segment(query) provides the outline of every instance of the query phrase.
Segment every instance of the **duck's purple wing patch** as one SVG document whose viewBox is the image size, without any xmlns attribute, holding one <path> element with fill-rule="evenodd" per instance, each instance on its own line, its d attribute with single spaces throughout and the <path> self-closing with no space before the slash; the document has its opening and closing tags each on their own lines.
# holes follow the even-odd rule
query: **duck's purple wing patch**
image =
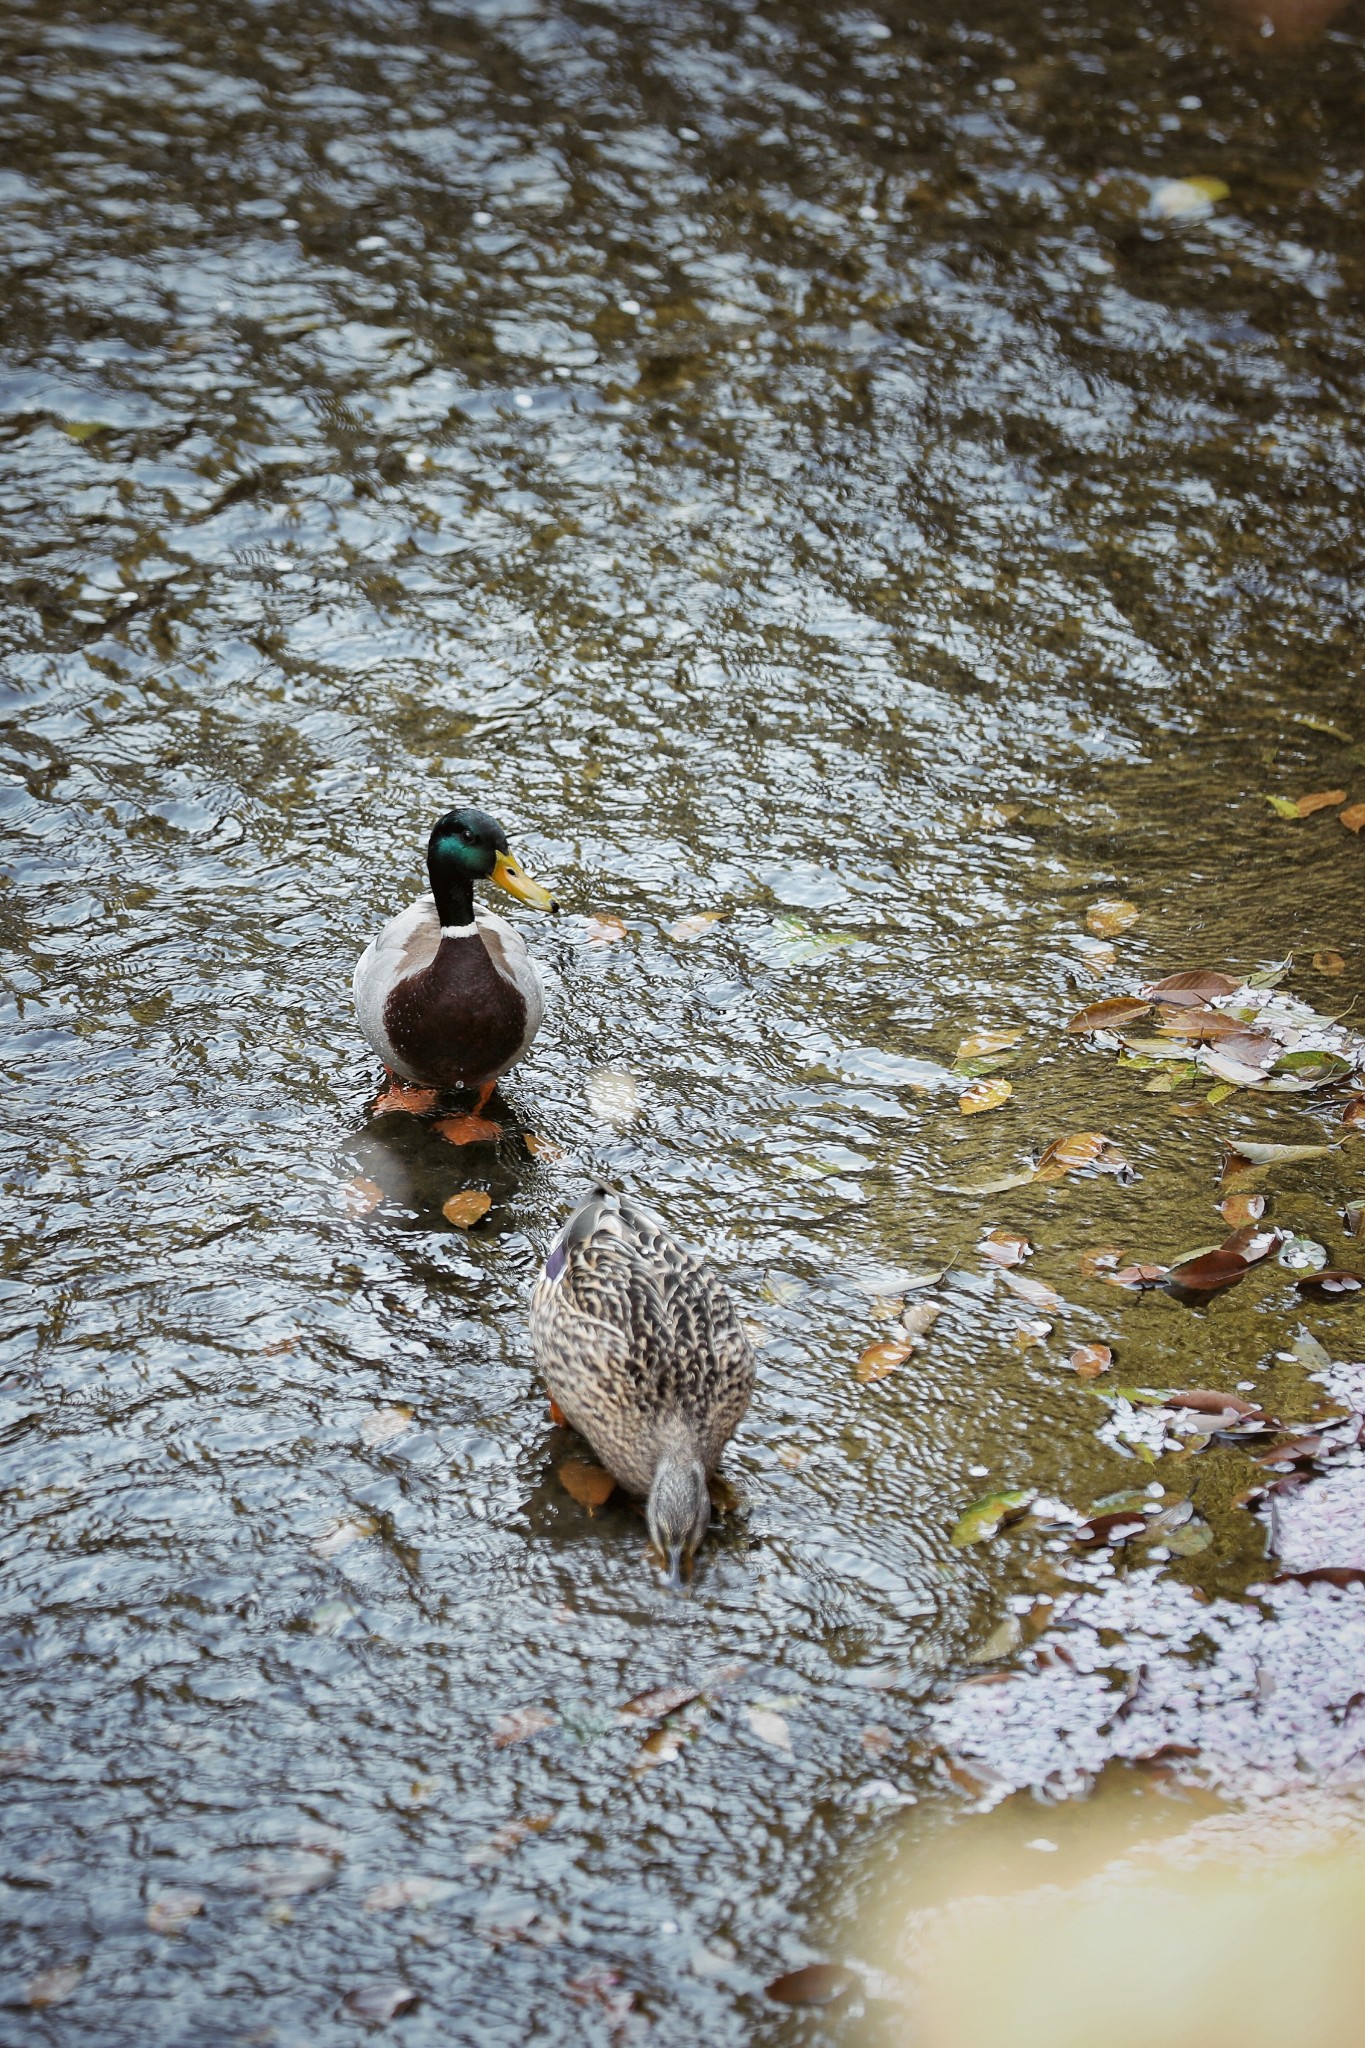
<svg viewBox="0 0 1365 2048">
<path fill-rule="evenodd" d="M 547 1259 L 544 1270 L 546 1279 L 551 1282 L 556 1281 L 564 1269 L 567 1258 L 566 1250 L 562 1241 L 557 1241 Z"/>
</svg>

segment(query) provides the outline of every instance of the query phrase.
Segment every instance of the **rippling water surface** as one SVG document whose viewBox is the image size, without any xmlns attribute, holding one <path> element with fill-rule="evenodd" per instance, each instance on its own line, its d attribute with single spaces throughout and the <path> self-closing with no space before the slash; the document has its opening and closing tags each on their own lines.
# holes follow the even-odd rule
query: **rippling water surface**
<svg viewBox="0 0 1365 2048">
<path fill-rule="evenodd" d="M 951 1550 L 953 1519 L 978 1494 L 1028 1483 L 1081 1504 L 1132 1480 L 1068 1351 L 1107 1341 L 1127 1383 L 1235 1385 L 1306 1320 L 1285 1275 L 1194 1311 L 1080 1277 L 1088 1246 L 1158 1259 L 1221 1236 L 1214 1179 L 1227 1138 L 1338 1136 L 1339 1100 L 1157 1092 L 1063 1030 L 1077 1005 L 1183 966 L 1255 970 L 1294 951 L 1293 989 L 1336 1012 L 1363 993 L 1361 845 L 1328 811 L 1291 826 L 1261 793 L 1365 792 L 1359 602 L 1365 65 L 1357 15 L 1292 48 L 1176 5 L 902 10 L 516 0 L 86 6 L 9 0 L 0 66 L 2 327 L 4 1144 L 3 1621 L 7 1996 L 43 1969 L 85 1966 L 60 2008 L 0 2012 L 4 2040 L 312 2047 L 357 2036 L 344 1996 L 398 1982 L 420 1995 L 397 2029 L 408 2043 L 778 2038 L 764 1982 L 816 1951 L 832 1876 L 901 1822 L 887 1794 L 914 1790 L 929 1834 L 953 1815 L 954 1788 L 913 1760 L 923 1701 L 952 1682 L 1035 1570 L 1036 1542 Z M 631 1505 L 577 1506 L 529 1363 L 524 1298 L 556 1220 L 597 1175 L 638 1189 L 715 1259 L 761 1330 L 760 1393 L 728 1463 L 737 1500 L 683 1602 L 660 1591 Z M 503 1094 L 501 1143 L 457 1151 L 413 1118 L 367 1116 L 379 1076 L 350 1012 L 349 969 L 375 924 L 417 891 L 429 821 L 457 797 L 492 808 L 566 914 L 513 913 L 548 972 L 551 1016 Z M 1278 1178 L 1275 1215 L 1349 1260 L 1337 1211 L 1361 1179 L 1350 1147 Z M 881 1382 L 854 1377 L 908 1271 L 951 1264 L 927 1344 Z M 1137 1171 L 965 1196 L 1059 1135 L 1109 1133 Z M 1156 1569 L 1234 1593 L 1262 1560 L 1260 1527 L 1208 1482 L 1209 1551 Z M 1006 1108 L 964 1119 L 954 1050 L 978 1029 L 1020 1030 Z M 1022 1231 L 1064 1303 L 1045 1317 L 995 1283 L 973 1248 L 991 1226 Z M 661 1684 L 708 1688 L 652 1753 L 621 1705 Z M 1224 179 L 1230 196 L 1168 219 L 1157 188 L 1191 175 Z M 175 1887 L 207 1902 L 178 1937 L 148 1930 L 148 1903 Z M 1098 957 L 1085 913 L 1108 896 L 1141 913 Z M 467 1186 L 493 1196 L 474 1231 L 451 1229 L 441 1204 Z M 1285 1364 L 1256 1379 L 1305 1413 L 1312 1389 Z"/>
</svg>

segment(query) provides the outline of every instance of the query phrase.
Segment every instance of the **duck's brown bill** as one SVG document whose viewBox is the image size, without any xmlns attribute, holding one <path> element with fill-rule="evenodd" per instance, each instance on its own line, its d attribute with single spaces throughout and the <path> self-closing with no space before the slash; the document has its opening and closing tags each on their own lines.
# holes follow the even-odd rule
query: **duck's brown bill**
<svg viewBox="0 0 1365 2048">
<path fill-rule="evenodd" d="M 498 852 L 490 879 L 493 883 L 520 901 L 539 909 L 549 911 L 557 910 L 557 905 L 550 892 L 532 878 L 511 853 Z"/>
</svg>

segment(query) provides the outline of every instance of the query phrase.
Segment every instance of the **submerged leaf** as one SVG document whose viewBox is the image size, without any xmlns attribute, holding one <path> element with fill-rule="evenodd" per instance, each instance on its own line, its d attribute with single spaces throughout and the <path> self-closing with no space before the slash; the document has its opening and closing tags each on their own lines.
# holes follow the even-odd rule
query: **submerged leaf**
<svg viewBox="0 0 1365 2048">
<path fill-rule="evenodd" d="M 347 2012 L 355 2017 L 382 2024 L 409 2010 L 417 2001 L 419 1993 L 409 1986 L 394 1982 L 380 1982 L 353 1988 L 344 1995 L 343 2004 Z"/>
<path fill-rule="evenodd" d="M 195 1891 L 171 1889 L 161 1893 L 150 1903 L 146 1917 L 148 1927 L 152 1932 L 166 1934 L 178 1933 L 203 1911 L 206 1902 L 203 1895 Z"/>
<path fill-rule="evenodd" d="M 1230 1157 L 1239 1158 L 1254 1165 L 1268 1165 L 1280 1163 L 1295 1163 L 1327 1156 L 1338 1147 L 1332 1144 L 1290 1144 L 1250 1141 L 1238 1138 L 1236 1152 Z"/>
<path fill-rule="evenodd" d="M 964 1548 L 992 1538 L 1000 1527 L 1022 1514 L 1036 1497 L 1036 1490 L 1029 1488 L 995 1493 L 973 1503 L 960 1517 L 954 1527 L 950 1540 L 953 1548 Z"/>
<path fill-rule="evenodd" d="M 1059 1297 L 1055 1289 L 1045 1282 L 1017 1272 L 1002 1269 L 999 1276 L 1002 1283 L 1018 1297 L 1037 1307 L 1050 1309 L 1058 1305 Z"/>
<path fill-rule="evenodd" d="M 818 1962 L 790 1972 L 774 1980 L 766 1987 L 768 1996 L 787 2005 L 816 2007 L 826 2005 L 844 1995 L 855 1981 L 850 1972 L 832 1964 Z"/>
<path fill-rule="evenodd" d="M 558 1468 L 557 1475 L 561 1483 L 574 1500 L 592 1512 L 608 1500 L 615 1489 L 616 1482 L 611 1474 L 598 1465 L 580 1459 L 566 1459 Z"/>
<path fill-rule="evenodd" d="M 1122 1256 L 1122 1246 L 1105 1246 L 1094 1248 L 1083 1253 L 1078 1261 L 1082 1277 L 1090 1278 L 1109 1273 L 1116 1269 Z"/>
<path fill-rule="evenodd" d="M 1234 993 L 1239 984 L 1224 974 L 1210 970 L 1188 970 L 1174 974 L 1147 986 L 1143 992 L 1146 997 L 1166 1005 L 1206 1005 L 1217 998 Z"/>
<path fill-rule="evenodd" d="M 65 2002 L 78 1989 L 88 1966 L 83 1962 L 51 1968 L 38 1974 L 28 1981 L 23 1992 L 23 2002 L 31 2008 L 42 2009 Z"/>
<path fill-rule="evenodd" d="M 1339 811 L 1339 822 L 1353 833 L 1359 834 L 1365 826 L 1365 803 L 1358 803 Z"/>
<path fill-rule="evenodd" d="M 1112 1363 L 1112 1353 L 1109 1347 L 1096 1343 L 1079 1346 L 1072 1351 L 1070 1361 L 1078 1376 L 1083 1379 L 1095 1378 L 1108 1371 Z"/>
<path fill-rule="evenodd" d="M 1238 1283 L 1253 1267 L 1264 1259 L 1279 1241 L 1279 1234 L 1273 1231 L 1256 1233 L 1254 1225 L 1248 1225 L 1233 1233 L 1219 1248 L 1185 1260 L 1172 1267 L 1166 1279 L 1167 1291 L 1186 1303 L 1206 1299 Z"/>
<path fill-rule="evenodd" d="M 1346 964 L 1344 956 L 1335 950 L 1324 950 L 1313 953 L 1312 966 L 1318 972 L 1328 976 L 1335 977 L 1343 974 Z"/>
<path fill-rule="evenodd" d="M 962 1115 L 971 1115 L 997 1108 L 1007 1101 L 1013 1092 L 1011 1084 L 1001 1077 L 995 1076 L 974 1082 L 959 1098 L 959 1107 Z"/>
<path fill-rule="evenodd" d="M 484 1190 L 466 1189 L 450 1197 L 442 1206 L 442 1213 L 451 1224 L 463 1229 L 469 1229 L 492 1209 L 492 1196 Z"/>
<path fill-rule="evenodd" d="M 1021 1263 L 1031 1255 L 1033 1248 L 1027 1239 L 999 1229 L 991 1231 L 979 1247 L 982 1256 L 993 1263 L 1003 1267 L 1012 1267 Z"/>
<path fill-rule="evenodd" d="M 1343 1213 L 1343 1219 L 1347 1236 L 1365 1239 L 1365 1201 L 1355 1201 L 1348 1204 Z"/>
<path fill-rule="evenodd" d="M 1280 817 L 1296 821 L 1301 816 L 1296 800 L 1279 795 L 1267 794 L 1265 799 Z"/>
<path fill-rule="evenodd" d="M 1345 1269 L 1325 1268 L 1319 1271 L 1304 1273 L 1296 1283 L 1301 1292 L 1328 1298 L 1337 1298 L 1354 1295 L 1365 1289 L 1365 1277 Z"/>
<path fill-rule="evenodd" d="M 1259 1194 L 1244 1193 L 1231 1195 L 1218 1205 L 1220 1213 L 1228 1224 L 1235 1229 L 1259 1221 L 1264 1214 L 1266 1203 L 1266 1196 Z"/>
<path fill-rule="evenodd" d="M 372 1447 L 376 1447 L 405 1433 L 412 1423 L 413 1409 L 401 1404 L 372 1411 L 363 1418 L 360 1425 L 360 1433 L 363 1441 Z"/>
<path fill-rule="evenodd" d="M 499 1716 L 494 1724 L 493 1737 L 494 1746 L 501 1748 L 521 1742 L 556 1725 L 556 1715 L 541 1708 L 527 1707 Z"/>
<path fill-rule="evenodd" d="M 901 1341 L 880 1341 L 869 1345 L 859 1358 L 856 1369 L 856 1377 L 860 1383 L 870 1383 L 886 1376 L 905 1362 L 911 1356 L 914 1346 L 908 1339 Z"/>
<path fill-rule="evenodd" d="M 697 912 L 681 918 L 668 928 L 668 936 L 681 943 L 690 943 L 704 935 L 707 930 L 721 919 L 722 912 Z"/>
<path fill-rule="evenodd" d="M 1025 1035 L 1023 1029 L 988 1029 L 968 1035 L 959 1043 L 955 1057 L 959 1060 L 988 1056 L 1017 1044 Z"/>
<path fill-rule="evenodd" d="M 1123 899 L 1099 899 L 1087 910 L 1085 922 L 1090 933 L 1102 939 L 1114 937 L 1129 929 L 1141 915 L 1139 906 Z"/>
<path fill-rule="evenodd" d="M 617 1720 L 644 1721 L 662 1719 L 698 1697 L 701 1688 L 683 1685 L 657 1687 L 637 1695 L 625 1703 L 618 1711 Z"/>
<path fill-rule="evenodd" d="M 1088 1006 L 1072 1017 L 1066 1027 L 1069 1034 L 1085 1034 L 1111 1030 L 1133 1022 L 1147 1014 L 1152 1006 L 1149 1002 L 1137 997 L 1113 997 Z"/>
<path fill-rule="evenodd" d="M 1079 1132 L 1054 1141 L 1046 1148 L 1035 1170 L 1034 1179 L 1041 1181 L 1060 1179 L 1070 1172 L 1094 1166 L 1101 1171 L 1123 1172 L 1128 1163 L 1112 1139 L 1099 1132 Z"/>
<path fill-rule="evenodd" d="M 1365 1129 L 1365 1096 L 1357 1096 L 1349 1101 L 1343 1109 L 1342 1120 L 1344 1127 L 1349 1130 Z"/>
<path fill-rule="evenodd" d="M 1298 799 L 1296 805 L 1297 814 L 1301 817 L 1306 817 L 1326 808 L 1333 808 L 1346 803 L 1347 791 L 1342 789 L 1311 793 Z"/>
<path fill-rule="evenodd" d="M 859 943 L 856 935 L 849 933 L 814 932 L 799 916 L 779 915 L 773 919 L 772 932 L 782 957 L 788 965 L 804 964 L 816 960 L 833 951 Z"/>
<path fill-rule="evenodd" d="M 585 917 L 584 926 L 590 947 L 602 948 L 618 943 L 628 936 L 629 928 L 622 918 L 607 914 L 598 914 Z"/>
<path fill-rule="evenodd" d="M 342 1199 L 348 1215 L 358 1218 L 368 1214 L 382 1204 L 386 1197 L 383 1188 L 373 1181 L 363 1177 L 356 1177 L 342 1189 Z"/>
<path fill-rule="evenodd" d="M 790 1728 L 784 1716 L 773 1710 L 749 1705 L 745 1710 L 747 1720 L 754 1733 L 768 1745 L 791 1754 L 792 1746 Z"/>
<path fill-rule="evenodd" d="M 909 1304 L 901 1317 L 901 1325 L 913 1343 L 925 1334 L 942 1313 L 942 1305 L 928 1300 Z"/>
</svg>

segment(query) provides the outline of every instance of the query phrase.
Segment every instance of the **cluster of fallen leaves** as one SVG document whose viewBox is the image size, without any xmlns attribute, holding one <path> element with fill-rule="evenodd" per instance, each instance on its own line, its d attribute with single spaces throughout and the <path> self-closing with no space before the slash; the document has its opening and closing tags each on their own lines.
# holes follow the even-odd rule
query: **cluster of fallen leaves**
<svg viewBox="0 0 1365 2048">
<path fill-rule="evenodd" d="M 715 1697 L 744 1673 L 747 1664 L 737 1661 L 719 1668 L 700 1684 L 675 1683 L 654 1687 L 632 1697 L 613 1713 L 577 1733 L 600 1735 L 614 1729 L 649 1729 L 630 1767 L 636 1777 L 674 1759 L 700 1732 L 717 1701 Z M 523 1742 L 560 1725 L 558 1715 L 540 1707 L 524 1707 L 496 1717 L 491 1738 L 499 1749 Z M 771 1746 L 790 1753 L 791 1735 L 786 1721 L 771 1702 L 758 1701 L 744 1709 L 749 1728 Z"/>
<path fill-rule="evenodd" d="M 1112 997 L 1086 1007 L 1071 1018 L 1067 1030 L 1119 1054 L 1123 1066 L 1148 1075 L 1147 1091 L 1165 1093 L 1205 1078 L 1214 1082 L 1208 1100 L 1217 1103 L 1240 1089 L 1283 1094 L 1308 1092 L 1345 1079 L 1365 1062 L 1365 1041 L 1280 988 L 1290 962 L 1240 982 L 1215 970 L 1192 970 L 1166 976 L 1133 995 Z"/>
<path fill-rule="evenodd" d="M 1296 799 L 1281 795 L 1267 795 L 1265 799 L 1280 817 L 1297 821 L 1328 809 L 1337 809 L 1340 823 L 1349 831 L 1359 834 L 1365 826 L 1365 803 L 1347 804 L 1348 792 L 1343 788 L 1310 793 Z"/>
</svg>

